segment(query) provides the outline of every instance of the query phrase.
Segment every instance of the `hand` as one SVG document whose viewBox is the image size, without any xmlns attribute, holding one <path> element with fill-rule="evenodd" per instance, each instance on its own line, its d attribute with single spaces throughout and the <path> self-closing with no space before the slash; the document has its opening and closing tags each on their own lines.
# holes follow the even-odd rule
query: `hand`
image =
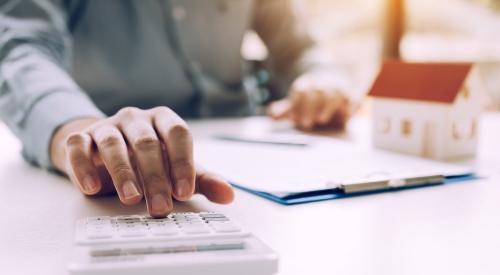
<svg viewBox="0 0 500 275">
<path fill-rule="evenodd" d="M 288 97 L 278 101 L 271 103 L 268 109 L 268 113 L 274 120 L 288 119 L 294 122 L 295 126 L 304 130 L 310 130 L 316 127 L 329 127 L 339 129 L 343 129 L 351 113 L 351 105 L 349 100 L 334 82 L 330 81 L 325 75 L 313 74 L 312 73 L 303 75 L 296 79 L 291 86 L 290 92 Z"/>
<path fill-rule="evenodd" d="M 123 204 L 130 205 L 137 204 L 145 197 L 149 214 L 155 217 L 165 217 L 173 208 L 172 199 L 187 201 L 195 192 L 203 194 L 210 200 L 219 203 L 230 203 L 234 198 L 233 190 L 227 182 L 205 171 L 195 168 L 193 157 L 193 142 L 187 124 L 171 110 L 165 107 L 159 107 L 148 110 L 126 107 L 113 116 L 105 119 L 79 119 L 62 126 L 55 134 L 51 143 L 51 159 L 56 167 L 67 174 L 80 188 L 81 192 L 87 195 L 105 194 L 115 190 Z"/>
</svg>

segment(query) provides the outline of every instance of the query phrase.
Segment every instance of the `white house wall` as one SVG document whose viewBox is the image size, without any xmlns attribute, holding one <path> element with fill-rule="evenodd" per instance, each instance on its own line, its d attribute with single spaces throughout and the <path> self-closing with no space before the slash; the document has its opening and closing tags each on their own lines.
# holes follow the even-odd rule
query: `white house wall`
<svg viewBox="0 0 500 275">
<path fill-rule="evenodd" d="M 450 109 L 449 105 L 405 100 L 379 98 L 375 98 L 373 104 L 373 142 L 376 147 L 399 152 L 417 155 L 422 155 L 425 151 L 429 154 L 428 157 L 437 158 L 441 158 L 445 153 L 442 146 L 445 139 L 441 131 L 445 126 L 446 120 Z M 402 122 L 406 119 L 412 122 L 412 133 L 408 136 L 404 136 L 401 130 Z M 390 129 L 388 133 L 384 134 L 380 132 L 380 128 L 386 118 L 390 119 Z M 436 130 L 429 134 L 433 136 L 426 136 L 426 127 L 430 126 Z M 426 148 L 429 144 L 433 148 Z"/>
<path fill-rule="evenodd" d="M 448 134 L 446 137 L 447 141 L 445 143 L 445 154 L 447 158 L 464 157 L 474 155 L 477 147 L 477 134 L 472 138 L 465 137 L 458 140 L 453 137 L 453 126 L 456 122 L 459 125 L 468 127 L 474 121 L 476 121 L 476 132 L 484 98 L 483 90 L 481 90 L 481 81 L 478 74 L 470 74 L 469 78 L 466 80 L 465 85 L 467 85 L 469 90 L 469 96 L 466 100 L 462 95 L 458 96 L 453 107 L 450 111 L 446 123 L 446 131 Z"/>
</svg>

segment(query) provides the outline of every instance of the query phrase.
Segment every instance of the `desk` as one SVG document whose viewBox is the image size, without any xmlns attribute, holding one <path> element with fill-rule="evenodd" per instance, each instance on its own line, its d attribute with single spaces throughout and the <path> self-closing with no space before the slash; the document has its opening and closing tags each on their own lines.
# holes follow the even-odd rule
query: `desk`
<svg viewBox="0 0 500 275">
<path fill-rule="evenodd" d="M 500 274 L 499 250 L 500 246 L 500 114 L 485 114 L 480 125 L 482 132 L 478 157 L 475 162 L 480 170 L 490 173 L 487 179 L 466 183 L 322 202 L 286 207 L 247 193 L 237 190 L 235 203 L 228 206 L 215 205 L 198 196 L 188 203 L 176 203 L 176 211 L 199 210 L 220 211 L 236 219 L 280 254 L 280 274 L 455 274 Z M 65 179 L 33 167 L 24 162 L 19 154 L 20 144 L 4 126 L 0 126 L 0 208 L 1 212 L 0 243 L 0 274 L 66 274 L 66 266 L 72 247 L 75 220 L 90 215 L 144 214 L 144 205 L 130 207 L 122 206 L 115 197 L 85 198 Z M 196 138 L 227 131 L 267 131 L 275 127 L 265 118 L 218 120 L 190 123 Z M 369 124 L 366 118 L 356 118 L 349 125 L 348 132 L 342 137 L 365 146 L 369 146 Z"/>
</svg>

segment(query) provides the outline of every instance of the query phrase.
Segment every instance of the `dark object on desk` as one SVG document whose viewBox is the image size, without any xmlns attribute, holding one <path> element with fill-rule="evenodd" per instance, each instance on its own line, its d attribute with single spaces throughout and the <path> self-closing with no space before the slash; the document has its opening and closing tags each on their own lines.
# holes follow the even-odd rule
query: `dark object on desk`
<svg viewBox="0 0 500 275">
<path fill-rule="evenodd" d="M 235 142 L 247 143 L 260 144 L 274 145 L 283 146 L 288 146 L 305 147 L 309 145 L 308 143 L 302 142 L 284 141 L 260 138 L 245 138 L 236 136 L 222 135 L 218 135 L 213 137 L 219 140 L 221 140 Z"/>
</svg>

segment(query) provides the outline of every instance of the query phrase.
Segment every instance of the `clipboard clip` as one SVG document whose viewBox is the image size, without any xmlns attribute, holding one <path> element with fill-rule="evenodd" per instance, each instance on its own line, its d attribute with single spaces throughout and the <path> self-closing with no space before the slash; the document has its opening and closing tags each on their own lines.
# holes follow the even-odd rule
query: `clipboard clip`
<svg viewBox="0 0 500 275">
<path fill-rule="evenodd" d="M 342 183 L 339 187 L 343 192 L 347 194 L 363 192 L 372 192 L 388 190 L 393 189 L 397 189 L 420 186 L 431 185 L 443 184 L 446 176 L 440 175 L 432 175 L 430 176 L 426 176 L 403 178 L 395 178 L 384 180 L 362 182 Z"/>
</svg>

